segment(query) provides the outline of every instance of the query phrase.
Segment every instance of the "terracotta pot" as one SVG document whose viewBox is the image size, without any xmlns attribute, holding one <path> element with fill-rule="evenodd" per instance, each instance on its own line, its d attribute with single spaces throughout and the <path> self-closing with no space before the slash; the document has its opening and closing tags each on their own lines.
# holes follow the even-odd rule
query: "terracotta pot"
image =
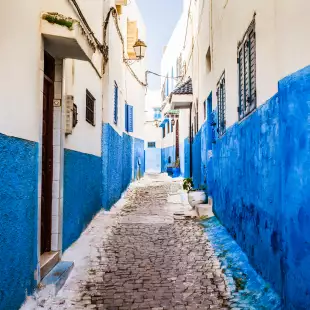
<svg viewBox="0 0 310 310">
<path fill-rule="evenodd" d="M 206 198 L 206 193 L 203 191 L 192 191 L 188 193 L 188 201 L 192 208 L 193 208 L 197 205 L 205 203 L 207 196 Z"/>
</svg>

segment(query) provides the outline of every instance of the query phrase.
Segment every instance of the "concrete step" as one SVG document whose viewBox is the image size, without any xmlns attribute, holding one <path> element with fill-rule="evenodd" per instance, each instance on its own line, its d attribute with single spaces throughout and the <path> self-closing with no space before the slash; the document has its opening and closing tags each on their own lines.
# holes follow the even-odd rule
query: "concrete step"
<svg viewBox="0 0 310 310">
<path fill-rule="evenodd" d="M 46 276 L 41 282 L 42 285 L 47 288 L 50 293 L 55 296 L 62 287 L 66 281 L 69 276 L 70 273 L 73 268 L 74 264 L 73 262 L 60 261 Z"/>
<path fill-rule="evenodd" d="M 206 204 L 200 204 L 195 207 L 198 215 L 200 217 L 205 217 L 210 218 L 214 216 L 214 214 L 212 210 L 212 205 Z"/>
<path fill-rule="evenodd" d="M 42 254 L 40 258 L 40 277 L 43 278 L 51 271 L 54 266 L 60 261 L 59 252 L 46 252 Z"/>
</svg>

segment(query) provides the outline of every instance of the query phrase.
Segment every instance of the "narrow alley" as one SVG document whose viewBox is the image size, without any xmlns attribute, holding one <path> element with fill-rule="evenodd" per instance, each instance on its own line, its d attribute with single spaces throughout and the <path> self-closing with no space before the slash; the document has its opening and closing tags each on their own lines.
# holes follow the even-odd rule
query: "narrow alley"
<svg viewBox="0 0 310 310">
<path fill-rule="evenodd" d="M 63 260 L 74 260 L 75 266 L 71 275 L 64 286 L 54 298 L 49 288 L 43 289 L 28 300 L 22 309 L 108 309 L 157 309 L 242 309 L 234 307 L 236 300 L 233 290 L 228 285 L 228 280 L 220 263 L 198 219 L 190 217 L 189 206 L 182 198 L 181 184 L 179 180 L 174 181 L 166 176 L 151 176 L 133 184 L 126 193 L 124 198 L 120 200 L 110 212 L 100 212 L 80 238 L 63 256 Z M 243 309 L 251 309 L 245 305 Z M 274 307 L 267 309 L 278 309 Z"/>
</svg>

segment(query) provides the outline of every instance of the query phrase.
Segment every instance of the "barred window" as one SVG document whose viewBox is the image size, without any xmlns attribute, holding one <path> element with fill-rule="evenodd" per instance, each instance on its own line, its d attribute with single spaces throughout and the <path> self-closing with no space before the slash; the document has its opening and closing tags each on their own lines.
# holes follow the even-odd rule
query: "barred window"
<svg viewBox="0 0 310 310">
<path fill-rule="evenodd" d="M 148 142 L 148 148 L 155 148 L 156 147 L 156 143 L 154 142 Z"/>
<path fill-rule="evenodd" d="M 87 89 L 86 92 L 86 121 L 92 125 L 95 126 L 95 99 L 92 95 Z"/>
<path fill-rule="evenodd" d="M 243 40 L 239 43 L 238 52 L 239 86 L 239 105 L 238 109 L 239 119 L 240 120 L 244 118 L 254 110 L 256 109 L 257 100 L 256 91 L 256 47 L 255 24 L 255 20 L 253 20 L 247 31 L 244 36 Z"/>
<path fill-rule="evenodd" d="M 226 95 L 225 76 L 225 72 L 224 72 L 221 77 L 217 85 L 217 95 L 218 115 L 218 130 L 219 136 L 221 136 L 225 133 L 226 129 Z"/>
</svg>

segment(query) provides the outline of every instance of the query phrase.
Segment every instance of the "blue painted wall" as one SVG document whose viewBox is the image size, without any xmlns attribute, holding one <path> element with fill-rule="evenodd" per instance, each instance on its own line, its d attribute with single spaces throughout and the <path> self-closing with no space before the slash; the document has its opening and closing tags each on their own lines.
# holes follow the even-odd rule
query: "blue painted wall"
<svg viewBox="0 0 310 310">
<path fill-rule="evenodd" d="M 100 195 L 101 191 L 101 157 L 70 150 L 66 149 L 64 151 L 64 191 L 63 214 L 63 250 L 67 249 L 71 244 L 77 240 L 80 235 L 90 222 L 95 214 L 101 209 L 101 199 Z"/>
<path fill-rule="evenodd" d="M 34 279 L 34 275 L 37 265 L 37 220 L 38 198 L 38 144 L 33 142 L 0 134 L 0 178 L 1 182 L 0 191 L 0 284 L 0 309 L 8 309 L 12 310 L 19 309 L 27 294 L 31 294 L 36 286 Z"/>
<path fill-rule="evenodd" d="M 161 172 L 165 173 L 166 171 L 167 173 L 167 167 L 175 162 L 175 146 L 169 146 L 171 147 L 163 148 L 161 150 Z M 171 162 L 169 165 L 168 160 L 170 156 L 171 160 Z"/>
<path fill-rule="evenodd" d="M 122 150 L 122 155 L 123 153 L 122 162 L 122 166 L 123 164 L 122 171 L 122 188 L 121 192 L 125 191 L 132 180 L 133 162 L 133 139 L 130 135 L 124 134 L 123 133 Z"/>
<path fill-rule="evenodd" d="M 199 188 L 201 185 L 201 130 L 199 130 L 195 136 L 193 140 L 192 151 L 192 159 L 193 177 L 194 188 Z"/>
<path fill-rule="evenodd" d="M 101 192 L 102 206 L 106 209 L 110 209 L 114 203 L 118 201 L 123 192 L 127 188 L 131 181 L 137 174 L 137 159 L 140 158 L 141 164 L 141 173 L 144 174 L 144 141 L 130 136 L 126 134 L 119 135 L 110 124 L 104 123 L 102 131 L 102 185 Z"/>
<path fill-rule="evenodd" d="M 134 138 L 134 175 L 136 180 L 140 172 L 140 176 L 141 178 L 144 174 L 145 170 L 145 159 L 144 144 L 144 140 L 138 139 L 139 138 Z M 140 162 L 140 166 L 139 164 Z"/>
<path fill-rule="evenodd" d="M 310 66 L 279 82 L 279 92 L 244 121 L 229 128 L 224 136 L 217 140 L 213 148 L 213 195 L 215 212 L 219 218 L 246 253 L 252 263 L 263 277 L 268 280 L 284 299 L 286 309 L 310 309 L 310 211 L 308 207 L 310 202 L 310 120 Z"/>
<path fill-rule="evenodd" d="M 283 249 L 285 255 L 283 261 L 284 265 L 283 268 L 285 276 L 284 280 L 284 296 L 288 307 L 293 305 L 298 309 L 310 309 L 310 199 L 310 67 L 306 68 L 279 82 L 280 116 L 280 121 L 281 148 L 280 150 L 282 162 L 281 187 L 281 197 L 282 209 L 284 212 L 282 222 L 283 227 L 282 231 Z M 281 252 L 281 247 L 277 246 L 276 249 Z"/>
</svg>

